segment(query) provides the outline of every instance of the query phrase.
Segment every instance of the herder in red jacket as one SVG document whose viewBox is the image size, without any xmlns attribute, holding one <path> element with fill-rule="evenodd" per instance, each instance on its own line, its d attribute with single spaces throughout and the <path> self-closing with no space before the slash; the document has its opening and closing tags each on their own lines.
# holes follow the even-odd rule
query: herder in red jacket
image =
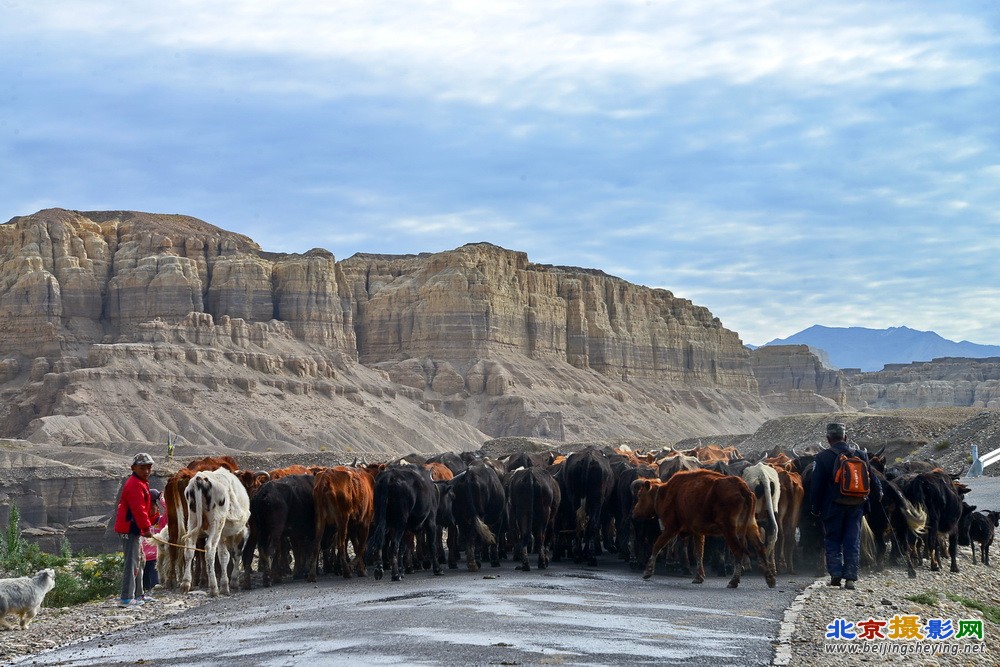
<svg viewBox="0 0 1000 667">
<path fill-rule="evenodd" d="M 117 510 L 115 524 L 115 530 L 123 539 L 124 565 L 123 580 L 119 607 L 134 607 L 144 605 L 144 593 L 142 579 L 144 563 L 141 547 L 141 537 L 152 537 L 151 528 L 159 518 L 159 514 L 152 502 L 148 482 L 153 464 L 153 458 L 148 453 L 138 453 L 133 459 L 131 467 L 132 473 L 124 484 Z"/>
</svg>

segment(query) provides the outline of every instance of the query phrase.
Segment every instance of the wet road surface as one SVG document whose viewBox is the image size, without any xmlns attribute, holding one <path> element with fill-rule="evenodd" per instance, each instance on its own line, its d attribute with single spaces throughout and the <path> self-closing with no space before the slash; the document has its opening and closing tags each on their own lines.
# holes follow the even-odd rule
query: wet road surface
<svg viewBox="0 0 1000 667">
<path fill-rule="evenodd" d="M 500 569 L 487 567 L 478 573 L 455 569 L 437 577 L 420 571 L 399 582 L 369 578 L 346 580 L 328 574 L 316 584 L 292 582 L 212 601 L 183 615 L 132 628 L 21 660 L 18 665 L 238 665 L 242 667 L 340 664 L 363 665 L 537 665 L 541 664 L 594 665 L 682 664 L 723 666 L 770 665 L 782 615 L 799 591 L 815 579 L 805 575 L 779 575 L 777 588 L 769 590 L 759 573 L 745 574 L 739 590 L 726 589 L 728 578 L 710 576 L 703 585 L 691 585 L 689 576 L 658 574 L 646 582 L 639 574 L 606 554 L 598 568 L 556 562 L 546 571 L 517 572 L 508 560 Z"/>
</svg>

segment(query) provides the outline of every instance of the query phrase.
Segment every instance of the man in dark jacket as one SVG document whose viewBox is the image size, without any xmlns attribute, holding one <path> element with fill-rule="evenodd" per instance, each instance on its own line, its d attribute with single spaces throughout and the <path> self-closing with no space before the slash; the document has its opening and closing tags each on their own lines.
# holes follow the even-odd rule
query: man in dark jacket
<svg viewBox="0 0 1000 667">
<path fill-rule="evenodd" d="M 846 581 L 845 588 L 853 590 L 858 576 L 860 561 L 860 535 L 862 518 L 867 504 L 880 499 L 881 489 L 877 478 L 869 469 L 870 491 L 868 498 L 860 502 L 852 502 L 842 496 L 834 478 L 840 454 L 857 455 L 867 463 L 867 453 L 851 447 L 846 441 L 846 427 L 840 423 L 830 423 L 825 430 L 829 447 L 816 456 L 812 479 L 810 504 L 813 515 L 821 518 L 823 524 L 827 571 L 832 576 L 828 585 L 840 587 L 842 580 Z"/>
<path fill-rule="evenodd" d="M 153 458 L 148 453 L 138 453 L 133 459 L 131 467 L 132 473 L 124 484 L 116 514 L 115 530 L 123 539 L 124 564 L 123 579 L 119 606 L 130 607 L 142 605 L 144 596 L 142 573 L 144 565 L 140 537 L 152 537 L 151 529 L 158 519 L 159 515 L 152 502 L 148 481 L 153 465 Z"/>
</svg>

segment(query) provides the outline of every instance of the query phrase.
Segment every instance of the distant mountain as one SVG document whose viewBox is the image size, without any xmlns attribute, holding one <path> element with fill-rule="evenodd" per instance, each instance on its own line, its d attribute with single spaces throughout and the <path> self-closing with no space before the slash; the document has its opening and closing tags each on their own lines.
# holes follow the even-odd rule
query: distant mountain
<svg viewBox="0 0 1000 667">
<path fill-rule="evenodd" d="M 887 329 L 872 329 L 857 327 L 840 328 L 815 325 L 786 338 L 769 341 L 766 345 L 804 344 L 827 351 L 832 365 L 838 368 L 860 368 L 864 371 L 880 371 L 886 364 L 925 361 L 942 357 L 955 357 L 978 358 L 1000 356 L 1000 346 L 975 344 L 967 341 L 956 342 L 944 338 L 934 332 L 919 331 L 905 327 L 891 327 Z"/>
</svg>

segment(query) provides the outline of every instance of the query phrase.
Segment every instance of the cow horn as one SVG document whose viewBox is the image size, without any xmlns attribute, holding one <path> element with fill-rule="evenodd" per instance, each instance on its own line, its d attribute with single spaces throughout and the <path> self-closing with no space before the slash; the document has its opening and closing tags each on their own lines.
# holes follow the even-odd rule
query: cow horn
<svg viewBox="0 0 1000 667">
<path fill-rule="evenodd" d="M 886 445 L 884 445 L 872 456 L 881 456 L 884 452 L 886 448 Z"/>
</svg>

